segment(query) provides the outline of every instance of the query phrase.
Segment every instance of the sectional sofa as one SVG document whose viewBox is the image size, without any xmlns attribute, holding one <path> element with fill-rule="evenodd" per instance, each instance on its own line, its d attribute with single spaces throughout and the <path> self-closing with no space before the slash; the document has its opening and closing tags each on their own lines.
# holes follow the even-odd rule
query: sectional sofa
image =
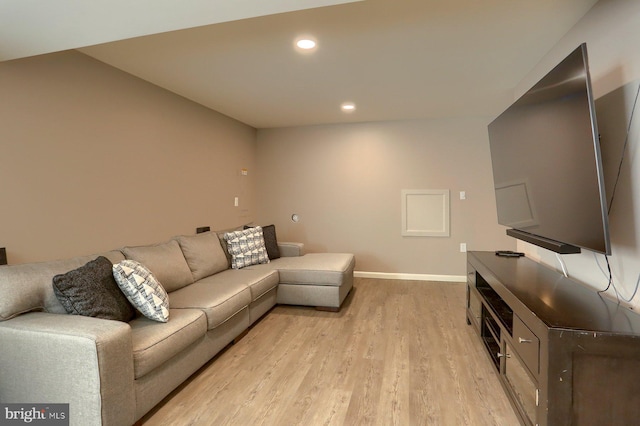
<svg viewBox="0 0 640 426">
<path fill-rule="evenodd" d="M 338 310 L 353 285 L 354 255 L 344 253 L 304 253 L 302 244 L 266 242 L 267 247 L 280 252 L 253 264 L 236 265 L 238 258 L 231 255 L 229 233 L 206 232 L 201 234 L 177 237 L 161 244 L 124 248 L 97 255 L 40 263 L 0 266 L 0 403 L 69 403 L 71 425 L 130 425 L 137 421 L 180 384 L 246 330 L 277 303 L 313 306 Z M 108 277 L 87 278 L 86 269 L 101 263 L 98 269 L 104 271 L 104 264 L 121 271 L 132 264 L 142 265 L 166 293 L 166 298 L 153 296 L 162 308 L 157 310 L 165 319 L 153 320 L 136 310 L 128 320 L 105 319 L 109 296 L 99 295 L 104 286 L 94 291 L 91 286 Z M 132 283 L 147 288 L 147 282 L 139 283 L 132 279 Z M 81 315 L 73 315 L 75 309 L 86 311 Z"/>
</svg>

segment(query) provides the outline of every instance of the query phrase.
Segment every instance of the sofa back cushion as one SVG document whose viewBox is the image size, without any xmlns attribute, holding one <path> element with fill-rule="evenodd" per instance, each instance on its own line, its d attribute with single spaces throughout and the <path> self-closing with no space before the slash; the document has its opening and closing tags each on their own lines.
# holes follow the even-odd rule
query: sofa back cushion
<svg viewBox="0 0 640 426">
<path fill-rule="evenodd" d="M 167 242 L 155 245 L 132 247 L 125 247 L 122 250 L 127 259 L 135 260 L 149 269 L 167 292 L 174 291 L 193 283 L 194 281 L 191 271 L 177 241 L 171 240 Z"/>
<path fill-rule="evenodd" d="M 195 281 L 222 271 L 228 269 L 229 264 L 217 234 L 212 232 L 205 232 L 200 234 L 176 237 Z"/>
<path fill-rule="evenodd" d="M 53 277 L 59 274 L 63 274 L 80 267 L 100 255 L 91 255 L 55 261 L 0 266 L 0 320 L 7 320 L 26 312 L 35 311 L 44 311 L 52 313 L 65 314 L 65 309 L 58 300 L 53 289 Z M 120 251 L 112 251 L 101 254 L 114 263 L 119 262 L 125 258 Z"/>
</svg>

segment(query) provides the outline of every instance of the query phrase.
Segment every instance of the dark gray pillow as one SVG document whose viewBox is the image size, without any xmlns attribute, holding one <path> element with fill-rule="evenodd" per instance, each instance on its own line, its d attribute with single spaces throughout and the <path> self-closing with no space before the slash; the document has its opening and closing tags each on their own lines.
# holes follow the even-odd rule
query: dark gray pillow
<svg viewBox="0 0 640 426">
<path fill-rule="evenodd" d="M 275 225 L 271 224 L 273 225 L 263 226 L 262 228 L 266 251 L 269 259 L 271 260 L 276 259 L 281 257 L 278 246 L 277 241 L 276 234 Z M 245 226 L 244 229 L 250 228 L 250 226 Z"/>
<path fill-rule="evenodd" d="M 105 257 L 101 256 L 89 262 L 81 267 L 63 274 L 53 276 L 53 289 L 57 298 L 69 314 L 80 315 L 127 322 L 135 316 L 135 310 L 122 292 L 114 279 L 111 261 Z"/>
</svg>

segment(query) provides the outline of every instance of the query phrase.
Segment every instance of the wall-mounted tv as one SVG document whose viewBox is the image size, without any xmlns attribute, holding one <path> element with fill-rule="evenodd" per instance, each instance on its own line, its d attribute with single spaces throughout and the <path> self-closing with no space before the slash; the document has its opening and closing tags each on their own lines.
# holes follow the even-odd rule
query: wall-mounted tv
<svg viewBox="0 0 640 426">
<path fill-rule="evenodd" d="M 611 253 L 608 225 L 607 206 L 596 118 L 588 65 L 586 44 L 582 44 L 570 54 L 488 126 L 494 183 L 499 223 L 508 227 L 507 234 L 559 253 L 579 253 L 581 248 L 607 254 Z"/>
</svg>

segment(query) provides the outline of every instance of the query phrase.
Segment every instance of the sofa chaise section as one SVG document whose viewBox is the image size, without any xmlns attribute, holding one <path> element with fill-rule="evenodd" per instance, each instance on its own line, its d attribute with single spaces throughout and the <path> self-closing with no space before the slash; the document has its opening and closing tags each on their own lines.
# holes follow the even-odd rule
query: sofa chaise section
<svg viewBox="0 0 640 426">
<path fill-rule="evenodd" d="M 301 256 L 283 257 L 274 260 L 267 264 L 250 266 L 248 269 L 262 270 L 266 269 L 279 271 L 279 282 L 277 294 L 277 303 L 294 305 L 313 306 L 319 309 L 338 311 L 353 285 L 353 273 L 355 265 L 355 258 L 353 254 L 343 253 L 309 253 Z"/>
</svg>

